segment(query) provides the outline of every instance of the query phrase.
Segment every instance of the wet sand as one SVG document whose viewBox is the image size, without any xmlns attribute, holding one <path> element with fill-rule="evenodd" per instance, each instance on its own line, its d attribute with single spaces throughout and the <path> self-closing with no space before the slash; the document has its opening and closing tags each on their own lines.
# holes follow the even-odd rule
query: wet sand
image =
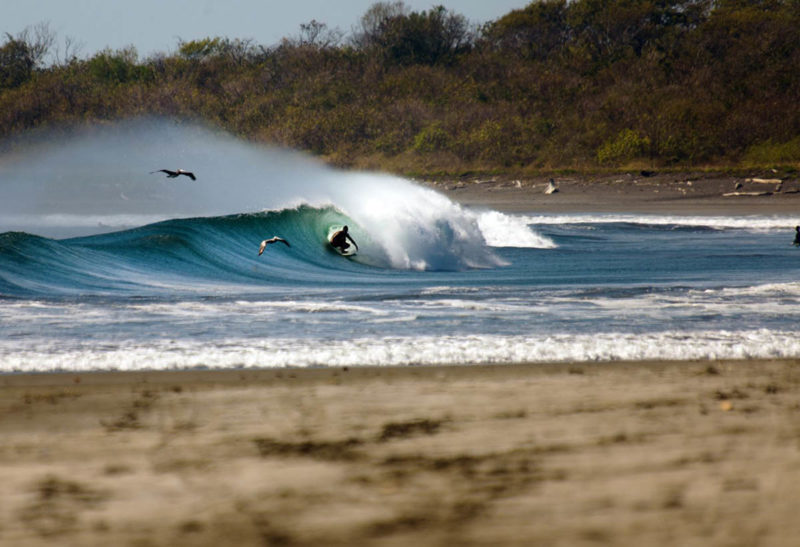
<svg viewBox="0 0 800 547">
<path fill-rule="evenodd" d="M 581 545 L 794 546 L 800 534 L 800 360 L 752 361 L 593 363 L 428 367 L 0 375 L 0 545 L 109 545 L 161 546 L 184 545 Z M 655 186 L 626 175 L 617 179 L 557 180 L 559 193 L 544 195 L 545 180 L 454 181 L 434 185 L 464 204 L 513 211 L 572 212 L 582 211 L 667 212 L 674 214 L 788 214 L 800 211 L 797 181 L 786 180 L 778 193 L 722 197 L 739 181 L 728 179 L 678 180 Z M 771 184 L 742 181 L 741 193 Z"/>
</svg>

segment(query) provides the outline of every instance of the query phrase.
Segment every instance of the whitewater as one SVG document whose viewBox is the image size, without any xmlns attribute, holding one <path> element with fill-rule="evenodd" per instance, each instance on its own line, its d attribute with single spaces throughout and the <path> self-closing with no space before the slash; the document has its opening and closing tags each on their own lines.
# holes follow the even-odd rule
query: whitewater
<svg viewBox="0 0 800 547">
<path fill-rule="evenodd" d="M 797 279 L 800 250 L 791 246 L 796 218 L 785 216 L 710 217 L 624 214 L 508 214 L 483 208 L 466 208 L 411 180 L 384 174 L 335 170 L 294 152 L 255 145 L 195 124 L 146 119 L 81 130 L 67 136 L 56 133 L 31 137 L 0 156 L 0 373 L 267 367 L 426 365 L 535 362 L 800 357 L 800 283 Z M 340 257 L 325 242 L 330 226 L 347 224 L 360 249 L 355 257 Z M 149 172 L 160 168 L 193 170 L 199 180 L 171 179 Z M 259 241 L 274 235 L 288 239 L 292 247 L 271 245 L 258 257 Z"/>
</svg>

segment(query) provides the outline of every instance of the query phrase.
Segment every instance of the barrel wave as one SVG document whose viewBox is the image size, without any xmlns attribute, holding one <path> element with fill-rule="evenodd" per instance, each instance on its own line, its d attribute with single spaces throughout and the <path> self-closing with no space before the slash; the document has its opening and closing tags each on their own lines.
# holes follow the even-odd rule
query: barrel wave
<svg viewBox="0 0 800 547">
<path fill-rule="evenodd" d="M 53 239 L 20 232 L 0 233 L 0 294 L 8 296 L 83 294 L 158 294 L 180 292 L 208 291 L 212 285 L 232 290 L 257 290 L 266 286 L 366 282 L 371 278 L 384 279 L 394 270 L 456 270 L 494 266 L 502 263 L 485 243 L 478 218 L 456 208 L 450 217 L 427 218 L 405 212 L 400 216 L 385 215 L 382 221 L 365 216 L 362 223 L 333 206 L 301 205 L 276 211 L 168 220 L 122 231 L 64 239 Z M 347 224 L 360 249 L 357 256 L 345 258 L 330 249 L 326 237 L 331 226 Z M 270 245 L 260 257 L 257 252 L 260 240 L 277 235 L 288 240 L 292 246 Z"/>
<path fill-rule="evenodd" d="M 41 140 L 26 146 L 26 154 L 8 161 L 0 171 L 0 291 L 3 295 L 124 293 L 145 295 L 218 284 L 254 289 L 268 284 L 360 281 L 386 271 L 458 271 L 493 268 L 507 264 L 493 249 L 501 245 L 549 246 L 532 232 L 524 221 L 497 213 L 468 211 L 435 191 L 399 177 L 378 173 L 337 171 L 292 152 L 253 145 L 206 128 L 147 119 L 92 129 L 68 139 Z M 325 238 L 330 226 L 347 224 L 361 251 L 355 257 L 343 258 L 327 247 Z M 197 174 L 197 180 L 166 178 L 154 168 L 186 166 Z M 260 240 L 276 235 L 291 241 L 291 248 L 269 247 L 263 256 L 256 255 Z"/>
</svg>

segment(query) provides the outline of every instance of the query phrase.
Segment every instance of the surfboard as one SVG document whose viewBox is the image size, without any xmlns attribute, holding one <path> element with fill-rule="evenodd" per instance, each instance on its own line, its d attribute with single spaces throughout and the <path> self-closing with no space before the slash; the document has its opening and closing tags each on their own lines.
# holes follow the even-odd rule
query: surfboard
<svg viewBox="0 0 800 547">
<path fill-rule="evenodd" d="M 329 245 L 334 251 L 343 256 L 354 256 L 357 252 L 356 248 L 352 242 L 348 242 L 349 246 L 346 250 L 342 251 L 342 249 L 338 247 L 333 246 L 331 242 L 334 235 L 343 228 L 343 225 L 335 225 L 328 228 L 327 239 Z"/>
</svg>

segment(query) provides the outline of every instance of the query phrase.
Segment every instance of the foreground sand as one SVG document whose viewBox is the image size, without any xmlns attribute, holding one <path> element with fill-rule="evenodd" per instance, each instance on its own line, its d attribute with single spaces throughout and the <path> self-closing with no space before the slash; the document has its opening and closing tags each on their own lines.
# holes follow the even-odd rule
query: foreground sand
<svg viewBox="0 0 800 547">
<path fill-rule="evenodd" d="M 800 532 L 800 361 L 732 361 L 728 362 L 622 363 L 238 371 L 217 372 L 0 375 L 0 544 L 5 545 L 669 545 L 797 545 Z"/>
</svg>

